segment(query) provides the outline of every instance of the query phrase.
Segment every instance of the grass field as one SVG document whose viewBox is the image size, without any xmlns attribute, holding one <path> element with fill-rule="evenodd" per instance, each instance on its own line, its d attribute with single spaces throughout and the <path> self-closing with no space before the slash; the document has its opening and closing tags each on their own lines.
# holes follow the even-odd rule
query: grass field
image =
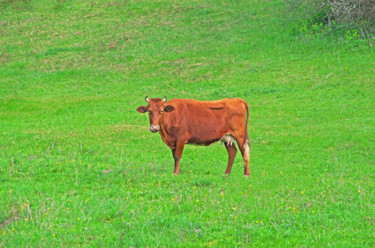
<svg viewBox="0 0 375 248">
<path fill-rule="evenodd" d="M 375 247 L 375 182 L 375 52 L 367 43 L 335 38 L 322 34 L 309 37 L 293 34 L 283 1 L 169 1 L 126 1 L 104 0 L 86 1 L 0 0 L 0 247 L 50 247 L 54 246 L 119 247 Z M 173 177 L 173 159 L 170 151 L 158 135 L 149 131 L 148 117 L 135 111 L 137 107 L 144 104 L 145 94 L 151 97 L 186 98 L 205 100 L 239 97 L 247 101 L 251 107 L 249 129 L 251 143 L 250 178 L 244 178 L 242 157 L 238 153 L 230 176 L 223 176 L 227 161 L 227 151 L 218 143 L 208 147 L 186 146 L 182 157 L 181 174 Z"/>
</svg>

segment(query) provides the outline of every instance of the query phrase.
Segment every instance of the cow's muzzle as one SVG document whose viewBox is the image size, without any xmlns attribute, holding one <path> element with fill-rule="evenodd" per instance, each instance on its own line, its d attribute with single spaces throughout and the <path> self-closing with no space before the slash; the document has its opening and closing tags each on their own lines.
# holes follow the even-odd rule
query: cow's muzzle
<svg viewBox="0 0 375 248">
<path fill-rule="evenodd" d="M 150 131 L 154 133 L 160 131 L 160 126 L 158 125 L 151 125 L 150 127 Z"/>
</svg>

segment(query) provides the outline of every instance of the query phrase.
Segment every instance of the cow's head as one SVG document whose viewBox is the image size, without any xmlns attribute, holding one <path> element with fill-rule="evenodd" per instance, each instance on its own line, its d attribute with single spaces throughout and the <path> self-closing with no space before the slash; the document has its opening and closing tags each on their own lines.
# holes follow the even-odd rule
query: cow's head
<svg viewBox="0 0 375 248">
<path fill-rule="evenodd" d="M 147 95 L 144 100 L 150 104 L 147 106 L 138 106 L 137 111 L 141 113 L 145 113 L 148 112 L 149 114 L 150 126 L 150 131 L 154 133 L 159 131 L 160 129 L 160 124 L 161 118 L 164 112 L 170 112 L 174 110 L 174 107 L 170 105 L 166 105 L 165 103 L 167 100 L 165 96 L 164 99 L 158 98 L 153 98 L 149 99 Z"/>
</svg>

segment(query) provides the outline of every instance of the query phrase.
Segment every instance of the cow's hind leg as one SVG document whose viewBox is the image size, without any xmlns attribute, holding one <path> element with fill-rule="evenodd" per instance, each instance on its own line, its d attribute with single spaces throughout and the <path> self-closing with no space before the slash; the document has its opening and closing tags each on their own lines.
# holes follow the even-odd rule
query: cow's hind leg
<svg viewBox="0 0 375 248">
<path fill-rule="evenodd" d="M 250 143 L 248 139 L 245 140 L 243 136 L 237 137 L 235 136 L 237 143 L 242 155 L 244 162 L 244 176 L 246 177 L 250 175 L 249 163 L 250 155 Z"/>
<path fill-rule="evenodd" d="M 227 148 L 228 156 L 228 164 L 226 169 L 225 174 L 230 174 L 232 167 L 237 151 L 237 150 L 234 144 L 233 143 L 231 144 L 225 144 L 226 150 Z"/>
</svg>

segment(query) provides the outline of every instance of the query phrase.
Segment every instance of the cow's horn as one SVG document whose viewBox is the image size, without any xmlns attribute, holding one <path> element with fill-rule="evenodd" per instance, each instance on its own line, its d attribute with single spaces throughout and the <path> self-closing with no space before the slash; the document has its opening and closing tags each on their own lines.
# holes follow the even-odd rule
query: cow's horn
<svg viewBox="0 0 375 248">
<path fill-rule="evenodd" d="M 166 102 L 167 100 L 167 98 L 164 94 L 164 97 L 163 102 Z"/>
<path fill-rule="evenodd" d="M 148 95 L 145 97 L 145 101 L 148 102 L 149 102 Z"/>
</svg>

